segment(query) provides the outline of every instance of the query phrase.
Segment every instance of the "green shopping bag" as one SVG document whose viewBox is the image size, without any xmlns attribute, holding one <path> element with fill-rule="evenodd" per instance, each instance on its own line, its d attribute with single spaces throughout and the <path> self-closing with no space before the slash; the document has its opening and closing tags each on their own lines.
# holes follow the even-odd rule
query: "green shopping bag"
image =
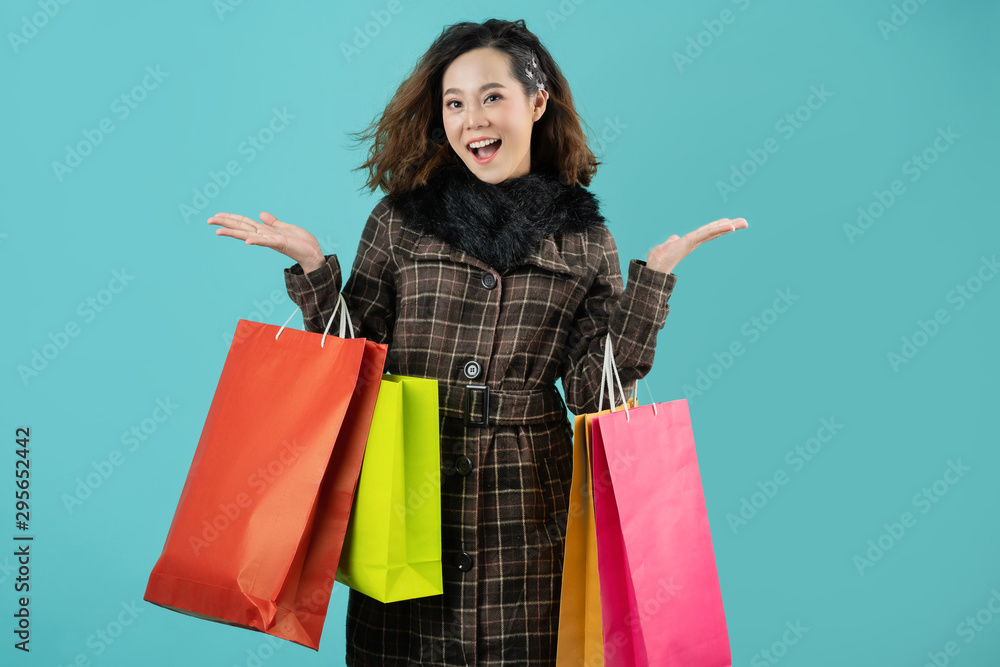
<svg viewBox="0 0 1000 667">
<path fill-rule="evenodd" d="M 442 576 L 439 401 L 437 380 L 387 374 L 382 377 L 336 579 L 351 588 L 384 603 L 443 594 Z"/>
</svg>

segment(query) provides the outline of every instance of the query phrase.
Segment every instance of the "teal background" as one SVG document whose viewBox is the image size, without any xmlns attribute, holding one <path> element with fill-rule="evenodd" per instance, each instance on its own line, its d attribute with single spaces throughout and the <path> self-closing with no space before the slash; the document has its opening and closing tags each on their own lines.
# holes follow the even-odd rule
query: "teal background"
<svg viewBox="0 0 1000 667">
<path fill-rule="evenodd" d="M 346 589 L 337 584 L 320 652 L 164 610 L 141 601 L 147 577 L 162 547 L 238 318 L 281 324 L 295 307 L 283 290 L 284 255 L 217 236 L 204 220 L 219 210 L 256 217 L 263 209 L 312 231 L 349 271 L 365 219 L 382 193 L 361 192 L 360 154 L 346 140 L 382 109 L 412 65 L 447 23 L 523 17 L 560 63 L 602 164 L 592 185 L 617 241 L 622 267 L 665 239 L 718 219 L 746 217 L 750 227 L 702 245 L 682 261 L 648 385 L 656 401 L 689 398 L 735 665 L 937 665 L 1000 666 L 1000 619 L 986 607 L 1000 583 L 997 333 L 1000 283 L 982 263 L 1000 251 L 995 209 L 1000 8 L 986 0 L 737 2 L 414 2 L 407 0 L 350 60 L 340 48 L 390 3 L 243 2 L 220 14 L 216 2 L 70 2 L 23 44 L 10 42 L 45 2 L 10 0 L 0 9 L 3 160 L 0 254 L 4 299 L 2 406 L 1 544 L 12 545 L 14 428 L 31 427 L 32 488 L 31 653 L 13 650 L 13 547 L 0 546 L 0 664 L 67 665 L 334 665 L 343 663 Z M 61 181 L 51 165 L 107 117 L 115 129 Z M 232 159 L 242 171 L 188 221 L 178 209 Z M 296 116 L 252 161 L 238 150 L 241 142 L 267 125 L 275 107 Z M 18 369 L 71 322 L 80 329 L 37 376 L 22 379 Z M 64 497 L 118 449 L 121 463 L 81 504 L 67 508 Z M 853 242 L 846 230 L 897 178 L 906 189 Z M 167 75 L 124 119 L 111 105 L 158 65 Z M 779 149 L 725 196 L 717 184 L 769 140 Z M 178 407 L 131 451 L 121 434 L 152 416 L 158 399 Z M 905 364 L 889 361 L 939 309 L 948 317 Z M 135 277 L 99 313 L 78 309 L 122 270 Z M 808 462 L 787 455 L 819 434 L 823 418 L 843 425 Z M 138 615 L 111 644 L 95 639 L 132 602 Z M 914 180 L 905 163 L 925 151 L 937 160 Z M 891 547 L 861 570 L 856 561 L 880 539 Z M 906 511 L 915 519 L 897 540 L 886 532 Z M 958 137 L 938 154 L 933 141 L 947 127 Z M 699 35 L 703 46 L 686 64 L 675 60 Z M 790 133 L 779 121 L 799 109 L 804 121 Z M 760 505 L 744 524 L 736 523 L 743 500 Z M 941 483 L 950 460 L 969 470 Z M 960 309 L 953 289 L 979 289 Z M 812 86 L 831 95 L 808 111 Z M 779 290 L 797 298 L 777 313 Z M 978 630 L 960 624 L 979 613 Z M 926 487 L 936 502 L 918 500 Z M 725 357 L 735 342 L 743 354 Z"/>
</svg>

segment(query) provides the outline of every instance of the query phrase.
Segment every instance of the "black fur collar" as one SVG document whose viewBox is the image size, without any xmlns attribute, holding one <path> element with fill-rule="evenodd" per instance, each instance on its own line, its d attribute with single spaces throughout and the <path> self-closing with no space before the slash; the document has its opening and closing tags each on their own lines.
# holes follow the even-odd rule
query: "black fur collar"
<svg viewBox="0 0 1000 667">
<path fill-rule="evenodd" d="M 420 231 L 429 233 L 477 258 L 501 272 L 517 264 L 537 251 L 542 240 L 549 236 L 579 231 L 596 224 L 605 224 L 596 196 L 584 187 L 564 185 L 553 171 L 536 171 L 495 184 L 480 180 L 462 162 L 442 167 L 426 185 L 399 195 L 393 202 L 403 214 L 404 224 Z"/>
</svg>

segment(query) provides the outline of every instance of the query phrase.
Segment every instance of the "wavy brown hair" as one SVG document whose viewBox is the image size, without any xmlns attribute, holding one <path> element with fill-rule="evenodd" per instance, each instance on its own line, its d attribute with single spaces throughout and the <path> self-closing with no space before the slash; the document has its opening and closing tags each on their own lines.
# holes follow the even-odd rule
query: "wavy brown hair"
<svg viewBox="0 0 1000 667">
<path fill-rule="evenodd" d="M 368 169 L 369 175 L 364 186 L 373 191 L 378 187 L 391 196 L 414 189 L 424 184 L 443 166 L 462 162 L 451 149 L 442 122 L 442 79 L 445 70 L 457 57 L 468 51 L 483 47 L 495 48 L 508 55 L 511 76 L 520 82 L 526 96 L 533 96 L 538 90 L 537 82 L 525 73 L 534 55 L 549 97 L 545 112 L 533 125 L 530 150 L 532 170 L 554 172 L 567 184 L 588 186 L 600 163 L 589 148 L 567 81 L 549 52 L 526 26 L 524 20 L 510 21 L 490 19 L 482 23 L 462 22 L 447 26 L 418 61 L 410 75 L 400 85 L 379 119 L 373 121 L 365 131 L 351 134 L 359 145 L 371 141 L 368 159 L 354 170 Z"/>
</svg>

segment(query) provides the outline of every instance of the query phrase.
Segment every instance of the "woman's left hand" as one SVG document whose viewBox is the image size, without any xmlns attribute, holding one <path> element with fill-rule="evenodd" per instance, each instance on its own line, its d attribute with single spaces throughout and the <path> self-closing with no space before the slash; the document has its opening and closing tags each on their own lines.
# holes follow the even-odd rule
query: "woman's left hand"
<svg viewBox="0 0 1000 667">
<path fill-rule="evenodd" d="M 673 234 L 663 243 L 654 247 L 648 254 L 646 261 L 649 268 L 670 274 L 679 262 L 698 246 L 707 241 L 739 229 L 744 229 L 748 227 L 747 221 L 741 217 L 734 219 L 721 219 L 707 224 L 696 230 L 689 233 L 682 237 Z"/>
</svg>

